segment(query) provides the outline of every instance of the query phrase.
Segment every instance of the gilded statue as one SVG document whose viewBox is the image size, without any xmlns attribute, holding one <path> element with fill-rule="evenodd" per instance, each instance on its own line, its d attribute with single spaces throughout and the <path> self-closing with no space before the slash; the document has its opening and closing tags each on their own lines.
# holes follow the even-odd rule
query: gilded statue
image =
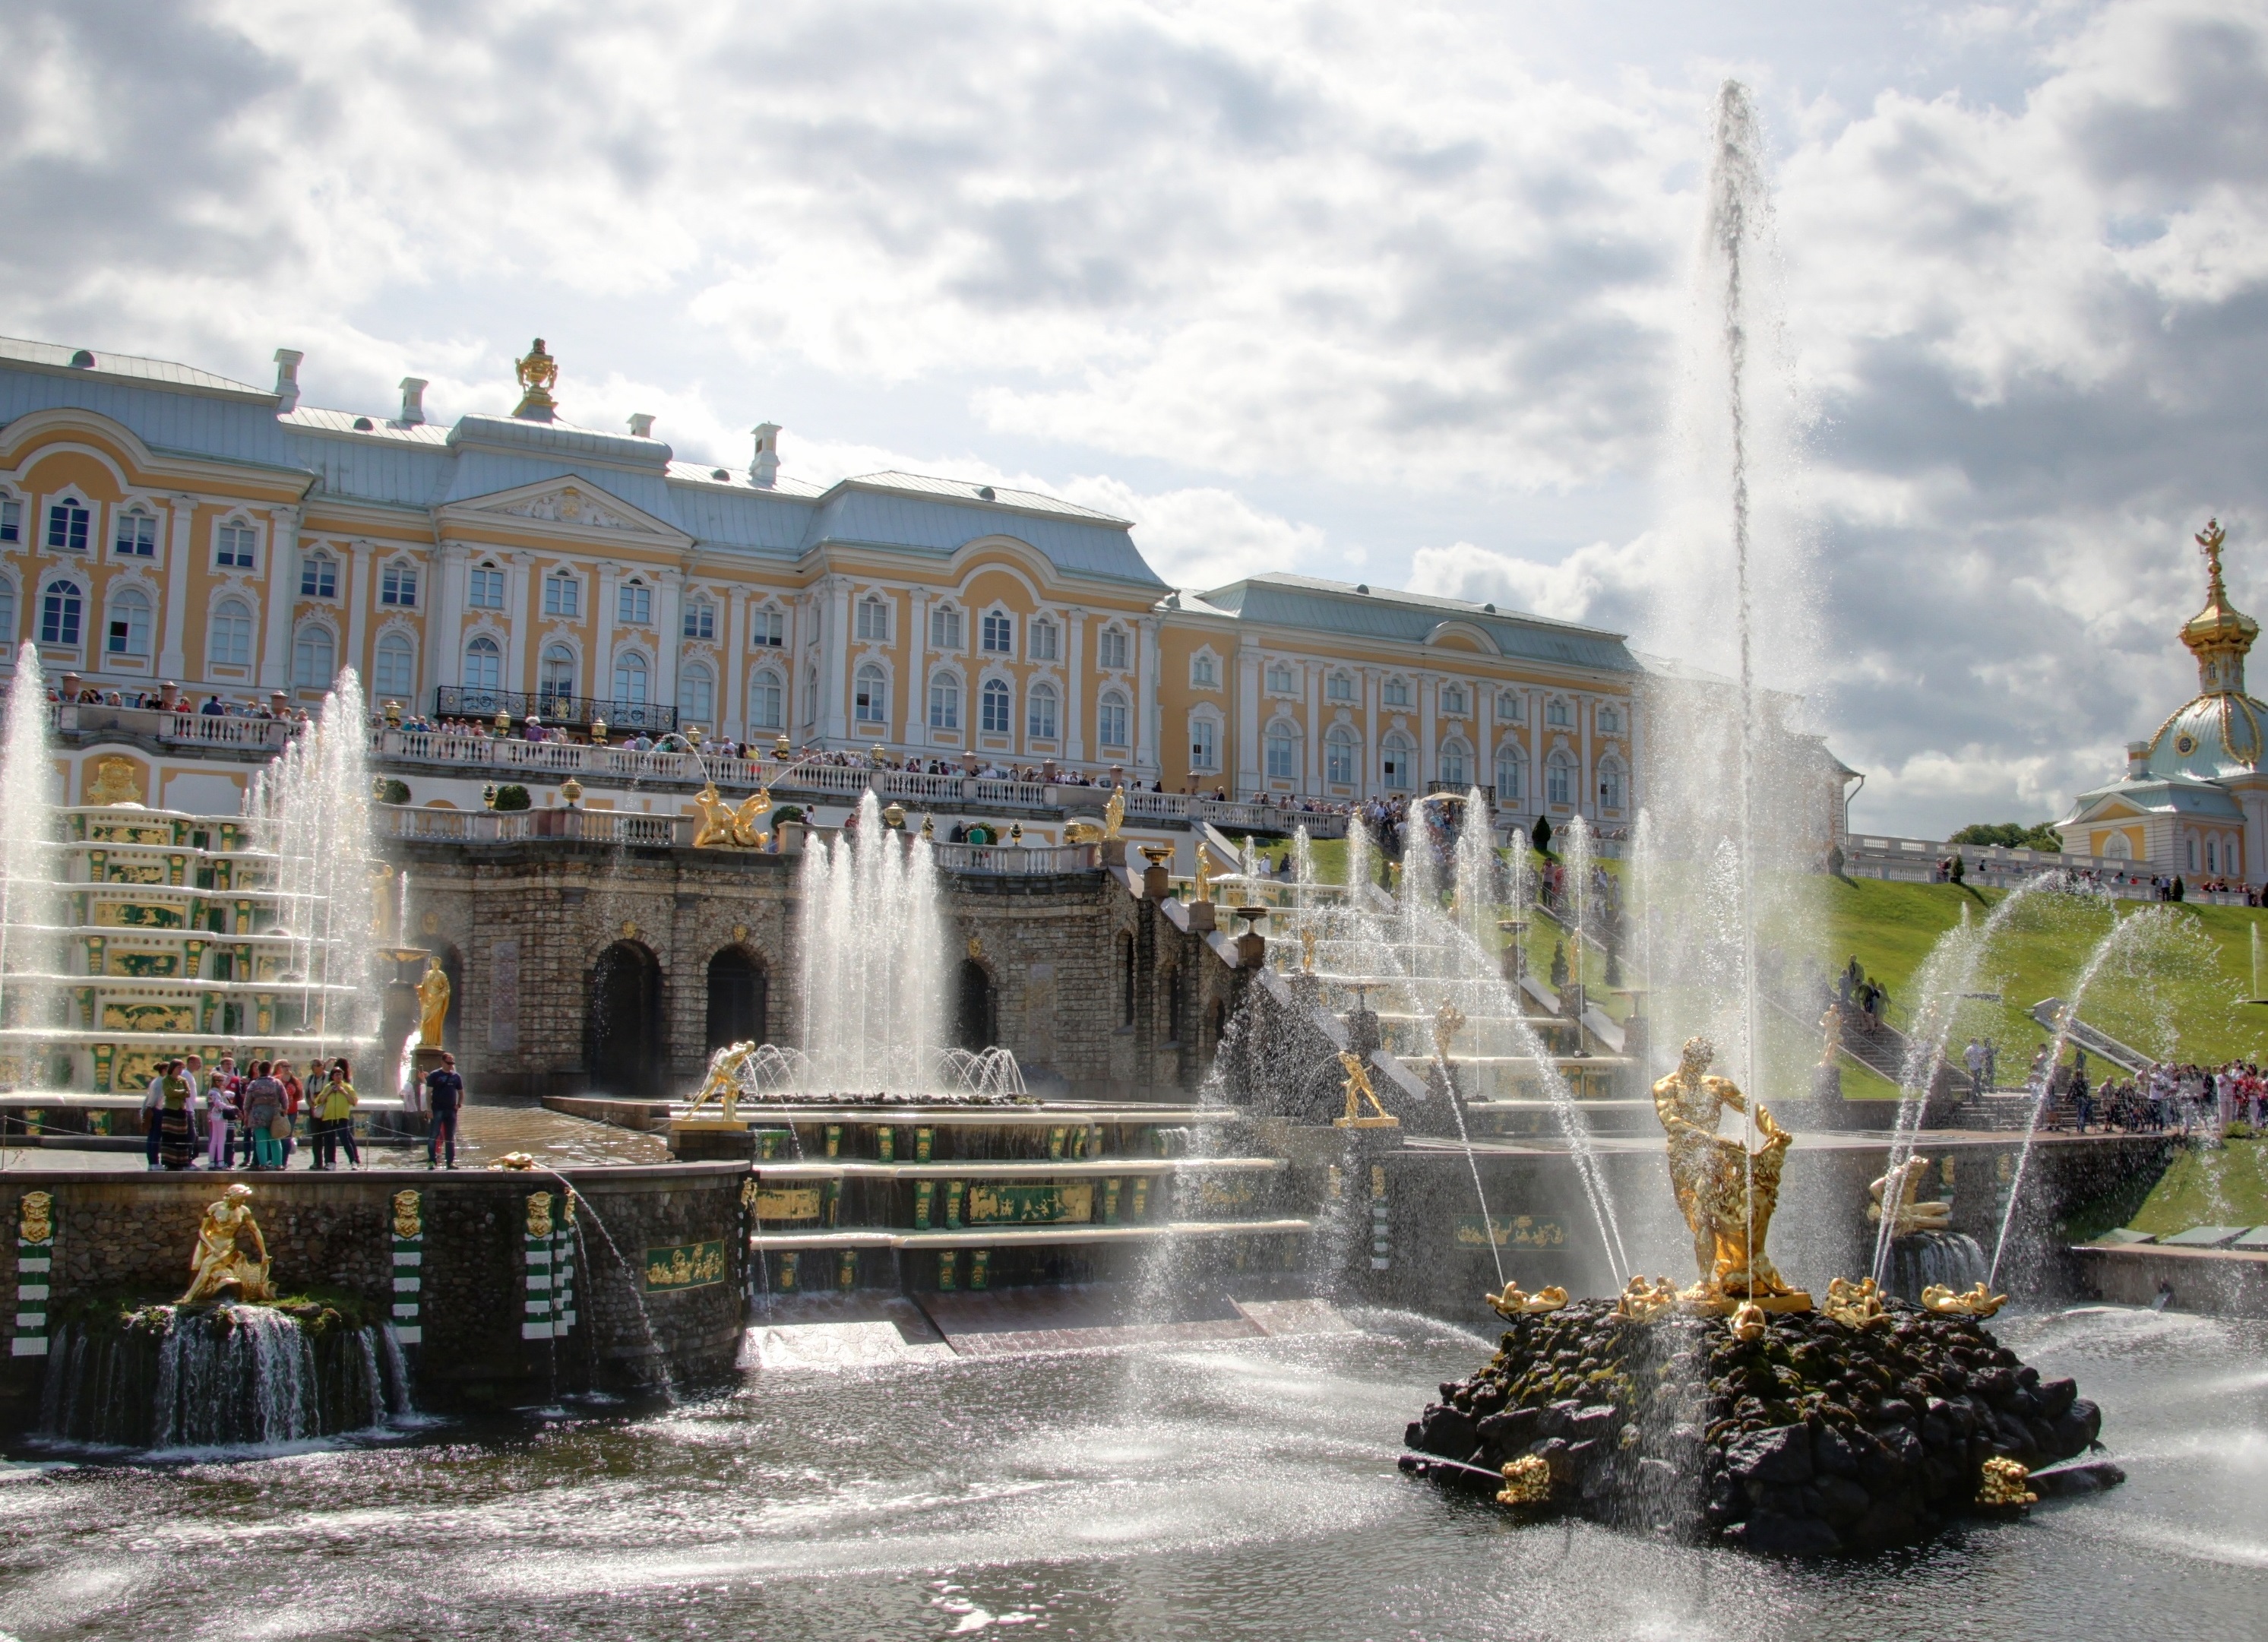
<svg viewBox="0 0 2268 1642">
<path fill-rule="evenodd" d="M 1374 1128 L 1400 1127 L 1398 1119 L 1387 1113 L 1377 1097 L 1367 1068 L 1361 1057 L 1342 1050 L 1337 1057 L 1345 1073 L 1344 1086 L 1345 1108 L 1344 1116 L 1334 1121 L 1334 1126 L 1351 1128 Z M 1366 1101 L 1374 1115 L 1367 1116 L 1361 1115 L 1361 1104 Z"/>
<path fill-rule="evenodd" d="M 373 941 L 384 941 L 395 898 L 392 893 L 393 869 L 380 862 L 371 875 L 372 902 L 371 934 Z M 407 931 L 401 933 L 406 939 Z"/>
<path fill-rule="evenodd" d="M 1629 1321 L 1646 1322 L 1672 1311 L 1680 1304 L 1681 1294 L 1675 1285 L 1664 1276 L 1650 1279 L 1641 1275 L 1633 1275 L 1619 1297 L 1613 1314 Z"/>
<path fill-rule="evenodd" d="M 532 1171 L 537 1166 L 533 1155 L 523 1152 L 512 1152 L 503 1155 L 496 1161 L 488 1166 L 490 1169 L 519 1172 Z"/>
<path fill-rule="evenodd" d="M 46 1190 L 34 1190 L 25 1194 L 19 1202 L 19 1241 L 27 1243 L 46 1243 L 51 1239 L 53 1233 L 52 1195 Z"/>
<path fill-rule="evenodd" d="M 1106 840 L 1116 840 L 1120 836 L 1127 807 L 1124 787 L 1122 784 L 1115 788 L 1111 797 L 1106 805 L 1103 836 Z"/>
<path fill-rule="evenodd" d="M 391 1201 L 393 1214 L 393 1226 L 395 1236 L 406 1240 L 414 1240 L 423 1235 L 421 1194 L 414 1189 L 405 1189 L 394 1194 Z"/>
<path fill-rule="evenodd" d="M 1819 1064 L 1822 1067 L 1836 1066 L 1841 1045 L 1843 1027 L 1843 1014 L 1840 1004 L 1830 1002 L 1822 1017 L 1820 1026 L 1822 1040 L 1822 1048 Z"/>
<path fill-rule="evenodd" d="M 547 420 L 555 405 L 551 392 L 558 378 L 557 360 L 547 353 L 543 339 L 535 337 L 530 352 L 516 362 L 516 376 L 524 395 L 514 415 L 523 417 L 535 416 Z"/>
<path fill-rule="evenodd" d="M 737 1102 L 742 1090 L 739 1076 L 757 1048 L 755 1042 L 743 1041 L 718 1051 L 712 1057 L 707 1078 L 686 1110 L 688 1119 L 698 1114 L 710 1101 L 718 1101 L 721 1117 L 729 1122 L 737 1120 Z"/>
<path fill-rule="evenodd" d="M 1727 1330 L 1742 1344 L 1754 1344 L 1764 1336 L 1770 1328 L 1767 1314 L 1752 1301 L 1743 1301 L 1727 1320 Z"/>
<path fill-rule="evenodd" d="M 1301 950 L 1300 968 L 1302 974 L 1312 974 L 1314 970 L 1316 943 L 1316 936 L 1313 928 L 1303 926 L 1298 933 Z"/>
<path fill-rule="evenodd" d="M 1193 902 L 1202 904 L 1212 902 L 1211 883 L 1214 866 L 1209 846 L 1201 840 L 1196 846 L 1194 877 Z"/>
<path fill-rule="evenodd" d="M 1698 1279 L 1689 1298 L 1706 1301 L 1768 1299 L 1809 1304 L 1783 1282 L 1764 1250 L 1785 1159 L 1792 1140 L 1759 1101 L 1752 1107 L 1755 1123 L 1766 1139 L 1752 1155 L 1740 1141 L 1716 1133 L 1722 1111 L 1748 1112 L 1751 1105 L 1732 1079 L 1705 1074 L 1715 1051 L 1709 1041 L 1698 1036 L 1687 1040 L 1677 1071 L 1653 1086 L 1656 1111 L 1668 1134 L 1668 1163 L 1676 1200 L 1692 1233 Z"/>
<path fill-rule="evenodd" d="M 1465 1023 L 1464 1014 L 1452 1003 L 1444 1002 L 1437 1011 L 1432 1023 L 1438 1052 L 1442 1059 L 1447 1060 L 1451 1056 L 1453 1040 Z"/>
<path fill-rule="evenodd" d="M 1866 1218 L 1869 1225 L 1880 1226 L 1887 1209 L 1892 1221 L 1892 1236 L 1900 1237 L 1920 1232 L 1942 1232 L 1948 1229 L 1953 1207 L 1948 1202 L 1918 1200 L 1923 1182 L 1932 1165 L 1930 1160 L 1915 1155 L 1868 1184 L 1870 1201 Z"/>
<path fill-rule="evenodd" d="M 1977 1504 L 1985 1506 L 2013 1506 L 2036 1503 L 2038 1496 L 2028 1487 L 2029 1470 L 2020 1462 L 2002 1456 L 1991 1456 L 1982 1461 Z"/>
<path fill-rule="evenodd" d="M 244 1301 L 269 1300 L 275 1298 L 269 1277 L 269 1260 L 263 1238 L 249 1207 L 253 1191 L 247 1184 L 232 1184 L 221 1198 L 207 1205 L 190 1260 L 193 1282 L 176 1304 L 190 1305 L 216 1300 L 225 1287 L 234 1286 Z"/>
<path fill-rule="evenodd" d="M 2007 1295 L 1992 1293 L 1984 1282 L 1979 1280 L 1970 1292 L 1957 1292 L 1945 1285 L 1929 1285 L 1921 1291 L 1919 1302 L 1923 1309 L 1936 1314 L 1990 1318 L 2007 1304 Z"/>
<path fill-rule="evenodd" d="M 768 841 L 768 831 L 757 829 L 756 821 L 772 808 L 772 800 L 768 788 L 761 788 L 732 810 L 733 841 L 736 847 L 746 849 L 761 849 Z"/>
<path fill-rule="evenodd" d="M 697 820 L 692 846 L 697 849 L 734 847 L 733 813 L 731 806 L 722 802 L 718 790 L 712 782 L 708 784 L 694 797 L 693 803 Z"/>
<path fill-rule="evenodd" d="M 443 1029 L 451 999 L 452 987 L 438 957 L 429 955 L 426 970 L 415 986 L 420 1006 L 419 1048 L 435 1050 L 442 1047 Z"/>
<path fill-rule="evenodd" d="M 1822 1307 L 1825 1314 L 1855 1329 L 1881 1329 L 1891 1327 L 1894 1321 L 1883 1302 L 1883 1297 L 1873 1277 L 1855 1281 L 1839 1278 L 1830 1280 Z"/>
<path fill-rule="evenodd" d="M 1569 1297 L 1565 1288 L 1556 1285 L 1548 1286 L 1531 1295 L 1520 1289 L 1516 1283 L 1508 1280 L 1501 1292 L 1484 1294 L 1484 1299 L 1491 1307 L 1507 1319 L 1521 1315 L 1542 1314 L 1563 1309 L 1569 1302 Z"/>
<path fill-rule="evenodd" d="M 1497 1503 L 1506 1505 L 1537 1505 L 1549 1503 L 1551 1496 L 1551 1479 L 1549 1462 L 1537 1454 L 1523 1454 L 1506 1463 L 1500 1471 L 1505 1485 L 1496 1497 Z"/>
</svg>

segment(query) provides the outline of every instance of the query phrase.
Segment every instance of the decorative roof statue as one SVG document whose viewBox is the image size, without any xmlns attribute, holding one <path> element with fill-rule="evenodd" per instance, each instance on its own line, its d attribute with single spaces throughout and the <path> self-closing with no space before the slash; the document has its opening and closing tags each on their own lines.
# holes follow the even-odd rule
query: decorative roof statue
<svg viewBox="0 0 2268 1642">
<path fill-rule="evenodd" d="M 556 360 L 546 351 L 543 339 L 536 337 L 529 353 L 516 363 L 516 375 L 524 394 L 513 415 L 519 418 L 549 422 L 555 419 L 556 405 L 550 391 L 557 380 L 558 370 Z"/>
</svg>

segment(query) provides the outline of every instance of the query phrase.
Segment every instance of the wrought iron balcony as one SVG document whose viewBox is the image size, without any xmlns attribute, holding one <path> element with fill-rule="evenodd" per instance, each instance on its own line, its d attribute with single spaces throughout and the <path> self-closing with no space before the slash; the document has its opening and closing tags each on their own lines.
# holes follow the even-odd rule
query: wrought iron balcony
<svg viewBox="0 0 2268 1642">
<path fill-rule="evenodd" d="M 676 709 L 653 703 L 592 698 L 547 690 L 527 693 L 445 686 L 435 689 L 435 717 L 491 721 L 499 711 L 509 714 L 515 722 L 524 722 L 532 713 L 543 723 L 562 727 L 586 728 L 595 721 L 604 721 L 610 733 L 665 734 L 677 729 Z"/>
</svg>

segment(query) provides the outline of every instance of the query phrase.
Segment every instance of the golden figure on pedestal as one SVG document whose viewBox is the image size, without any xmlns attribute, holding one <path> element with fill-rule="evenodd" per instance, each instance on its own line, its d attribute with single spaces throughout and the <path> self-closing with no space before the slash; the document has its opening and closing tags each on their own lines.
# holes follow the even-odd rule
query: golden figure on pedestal
<svg viewBox="0 0 2268 1642">
<path fill-rule="evenodd" d="M 1808 1310 L 1810 1299 L 1784 1283 L 1764 1251 L 1790 1136 L 1759 1101 L 1752 1108 L 1755 1124 L 1765 1138 L 1764 1145 L 1751 1155 L 1742 1143 L 1715 1132 L 1722 1111 L 1749 1112 L 1749 1102 L 1732 1079 L 1705 1074 L 1715 1051 L 1708 1039 L 1696 1036 L 1685 1043 L 1677 1071 L 1654 1084 L 1653 1093 L 1658 1115 L 1667 1132 L 1669 1167 L 1675 1198 L 1693 1235 L 1697 1281 L 1685 1298 L 1731 1309 L 1731 1301 L 1754 1299 L 1769 1310 Z"/>
<path fill-rule="evenodd" d="M 1376 1094 L 1366 1067 L 1361 1057 L 1342 1050 L 1337 1057 L 1346 1075 L 1344 1082 L 1345 1109 L 1343 1116 L 1334 1121 L 1334 1126 L 1351 1128 L 1399 1128 L 1399 1120 L 1386 1112 Z M 1367 1101 L 1373 1116 L 1361 1116 L 1361 1103 Z"/>
<path fill-rule="evenodd" d="M 1206 904 L 1212 901 L 1211 885 L 1214 865 L 1209 846 L 1202 841 L 1196 847 L 1192 901 L 1195 904 Z"/>
<path fill-rule="evenodd" d="M 442 1047 L 444 1027 L 452 994 L 451 983 L 437 956 L 429 955 L 426 970 L 415 986 L 420 1006 L 419 1049 L 437 1049 Z"/>
<path fill-rule="evenodd" d="M 1519 1288 L 1516 1283 L 1508 1280 L 1501 1292 L 1484 1294 L 1484 1299 L 1498 1314 L 1507 1318 L 1550 1313 L 1564 1308 L 1570 1301 L 1565 1289 L 1557 1285 L 1548 1286 L 1531 1295 Z"/>
<path fill-rule="evenodd" d="M 557 381 L 558 369 L 556 358 L 547 353 L 543 338 L 534 338 L 530 352 L 515 363 L 516 376 L 524 395 L 514 414 L 517 418 L 551 421 L 556 407 L 550 391 Z"/>
<path fill-rule="evenodd" d="M 1957 1292 L 1942 1285 L 1931 1285 L 1922 1289 L 1919 1302 L 1925 1310 L 1941 1315 L 1965 1315 L 1982 1319 L 1994 1315 L 2008 1301 L 2007 1294 L 1992 1294 L 1982 1280 L 1967 1292 Z"/>
<path fill-rule="evenodd" d="M 177 1304 L 192 1305 L 217 1299 L 225 1288 L 234 1286 L 240 1300 L 250 1301 L 273 1300 L 268 1251 L 249 1205 L 253 1194 L 251 1187 L 239 1183 L 229 1186 L 222 1198 L 207 1205 L 190 1261 L 193 1281 Z"/>
<path fill-rule="evenodd" d="M 722 801 L 717 787 L 711 781 L 693 799 L 696 823 L 693 843 L 694 849 L 730 848 L 734 843 L 733 808 Z"/>
</svg>

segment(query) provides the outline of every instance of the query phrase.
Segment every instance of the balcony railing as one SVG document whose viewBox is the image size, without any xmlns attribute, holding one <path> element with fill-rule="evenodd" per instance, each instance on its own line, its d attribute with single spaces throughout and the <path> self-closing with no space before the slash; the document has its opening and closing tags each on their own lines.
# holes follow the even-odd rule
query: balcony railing
<svg viewBox="0 0 2268 1642">
<path fill-rule="evenodd" d="M 591 698 L 549 691 L 526 693 L 446 686 L 436 688 L 434 711 L 437 718 L 492 720 L 499 711 L 508 713 L 515 722 L 523 722 L 532 714 L 546 724 L 580 729 L 602 720 L 612 732 L 666 734 L 677 729 L 676 709 L 654 703 Z"/>
<path fill-rule="evenodd" d="M 294 725 L 280 719 L 108 706 L 86 703 L 60 703 L 50 707 L 51 719 L 59 733 L 85 735 L 108 733 L 172 745 L 278 752 L 289 742 Z"/>
</svg>

